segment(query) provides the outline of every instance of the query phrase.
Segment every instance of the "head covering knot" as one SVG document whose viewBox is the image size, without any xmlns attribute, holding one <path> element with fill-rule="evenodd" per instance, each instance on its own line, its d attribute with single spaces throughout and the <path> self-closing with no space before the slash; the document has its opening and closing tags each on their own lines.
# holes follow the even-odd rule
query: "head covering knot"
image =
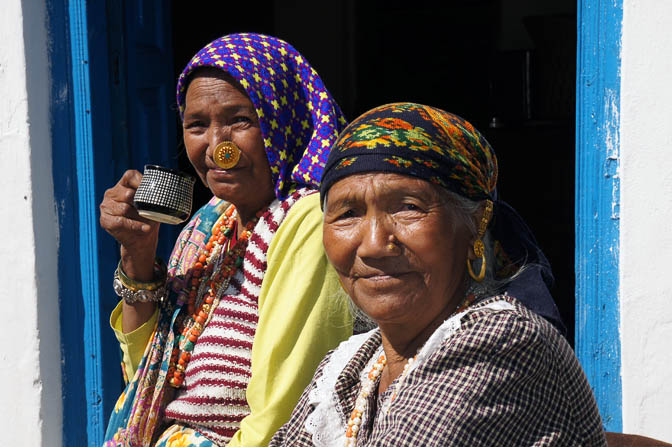
<svg viewBox="0 0 672 447">
<path fill-rule="evenodd" d="M 346 122 L 341 110 L 314 69 L 291 45 L 279 39 L 258 34 L 244 33 L 224 36 L 208 44 L 193 57 L 179 77 L 177 87 L 177 100 L 180 116 L 184 117 L 186 92 L 191 74 L 200 67 L 214 67 L 229 73 L 244 88 L 255 108 L 261 124 L 261 130 L 275 188 L 276 197 L 283 199 L 295 185 L 304 185 L 318 187 L 329 151 Z"/>
</svg>

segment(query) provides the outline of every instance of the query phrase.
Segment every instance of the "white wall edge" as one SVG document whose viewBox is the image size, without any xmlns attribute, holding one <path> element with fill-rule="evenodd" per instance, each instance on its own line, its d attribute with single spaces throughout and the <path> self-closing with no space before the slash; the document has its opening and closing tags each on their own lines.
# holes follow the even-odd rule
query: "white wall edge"
<svg viewBox="0 0 672 447">
<path fill-rule="evenodd" d="M 60 447 L 62 443 L 62 415 L 61 370 L 57 261 L 58 230 L 54 205 L 49 107 L 50 92 L 46 22 L 46 8 L 43 2 L 8 0 L 3 5 L 0 23 L 0 101 L 0 164 L 3 168 L 0 184 L 2 192 L 0 230 L 4 236 L 0 249 L 0 269 L 3 287 L 0 291 L 0 305 L 3 309 L 3 330 L 0 334 L 0 343 L 3 347 L 0 356 L 0 380 L 5 386 L 0 414 L 3 425 L 2 445 L 51 446 Z"/>
<path fill-rule="evenodd" d="M 672 442 L 672 425 L 670 421 L 672 398 L 672 352 L 669 344 L 672 339 L 672 276 L 670 269 L 672 262 L 672 137 L 672 34 L 668 31 L 672 20 L 672 2 L 656 0 L 623 0 L 623 20 L 621 96 L 621 210 L 620 230 L 621 366 L 623 390 L 623 432 L 640 434 Z"/>
</svg>

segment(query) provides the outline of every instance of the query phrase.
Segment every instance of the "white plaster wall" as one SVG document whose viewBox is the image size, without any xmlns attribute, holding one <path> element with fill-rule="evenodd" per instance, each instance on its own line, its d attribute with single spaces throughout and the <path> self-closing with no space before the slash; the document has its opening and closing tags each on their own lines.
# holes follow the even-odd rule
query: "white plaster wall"
<svg viewBox="0 0 672 447">
<path fill-rule="evenodd" d="M 620 268 L 622 369 L 624 432 L 637 433 L 672 442 L 672 32 L 672 0 L 624 0 L 621 79 L 621 175 Z"/>
<path fill-rule="evenodd" d="M 0 415 L 2 426 L 0 437 L 2 446 L 60 446 L 62 413 L 57 280 L 57 226 L 54 206 L 49 125 L 49 77 L 44 2 L 13 0 L 3 0 L 0 16 L 0 167 L 0 189 L 2 196 L 0 204 L 0 305 L 2 320 L 0 335 L 0 381 L 2 388 Z"/>
</svg>

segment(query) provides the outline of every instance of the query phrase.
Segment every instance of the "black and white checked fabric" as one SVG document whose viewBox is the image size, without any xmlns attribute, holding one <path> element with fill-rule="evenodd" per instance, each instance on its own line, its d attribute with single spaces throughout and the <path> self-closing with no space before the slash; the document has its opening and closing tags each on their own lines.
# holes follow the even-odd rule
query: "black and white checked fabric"
<svg viewBox="0 0 672 447">
<path fill-rule="evenodd" d="M 444 342 L 436 352 L 409 374 L 391 405 L 389 415 L 377 412 L 378 396 L 371 396 L 367 405 L 368 415 L 358 437 L 358 446 L 580 446 L 589 447 L 606 445 L 602 424 L 592 392 L 575 355 L 562 336 L 547 322 L 510 297 L 493 297 L 473 306 L 474 310 L 463 317 L 461 328 Z M 338 378 L 335 389 L 343 419 L 351 413 L 361 385 L 359 379 L 360 373 L 381 343 L 380 333 L 376 331 L 349 361 Z M 304 428 L 304 423 L 312 408 L 307 402 L 307 398 L 329 357 L 329 353 L 317 369 L 315 377 L 303 394 L 289 421 L 274 436 L 270 446 L 314 446 L 311 438 Z M 513 310 L 478 309 L 498 299 L 513 303 Z M 384 393 L 393 392 L 394 382 Z"/>
<path fill-rule="evenodd" d="M 189 215 L 191 211 L 194 178 L 164 169 L 154 167 L 145 169 L 141 183 L 135 194 L 134 201 L 165 208 Z"/>
</svg>

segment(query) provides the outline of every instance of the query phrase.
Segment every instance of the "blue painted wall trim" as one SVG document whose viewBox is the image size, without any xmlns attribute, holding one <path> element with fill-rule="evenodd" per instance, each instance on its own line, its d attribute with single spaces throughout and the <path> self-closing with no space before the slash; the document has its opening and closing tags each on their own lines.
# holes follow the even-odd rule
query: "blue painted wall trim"
<svg viewBox="0 0 672 447">
<path fill-rule="evenodd" d="M 622 0 L 578 0 L 576 147 L 577 154 L 576 183 L 576 351 L 594 391 L 605 427 L 608 431 L 622 432 L 622 406 L 619 298 L 619 211 L 620 196 L 618 171 L 619 161 L 619 130 Z"/>
<path fill-rule="evenodd" d="M 58 204 L 59 234 L 59 301 L 62 349 L 63 431 L 63 446 L 101 446 L 107 419 L 122 387 L 118 346 L 112 332 L 106 328 L 106 320 L 117 300 L 111 288 L 111 277 L 118 255 L 118 248 L 112 238 L 104 236 L 98 225 L 98 208 L 104 189 L 115 183 L 116 176 L 110 168 L 112 147 L 109 128 L 109 88 L 105 2 L 87 2 L 83 0 L 48 0 L 48 25 L 50 40 L 51 104 L 54 192 Z"/>
</svg>

